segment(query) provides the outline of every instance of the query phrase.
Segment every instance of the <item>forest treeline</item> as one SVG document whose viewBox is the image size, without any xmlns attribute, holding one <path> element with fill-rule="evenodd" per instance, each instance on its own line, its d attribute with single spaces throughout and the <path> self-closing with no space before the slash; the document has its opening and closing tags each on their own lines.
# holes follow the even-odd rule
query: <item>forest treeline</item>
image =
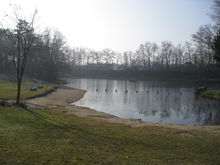
<svg viewBox="0 0 220 165">
<path fill-rule="evenodd" d="M 220 77 L 220 70 L 218 66 L 219 61 L 220 37 L 220 0 L 214 0 L 214 12 L 211 17 L 215 21 L 215 25 L 204 25 L 200 27 L 196 33 L 192 35 L 193 42 L 187 42 L 183 45 L 177 43 L 176 45 L 169 41 L 164 41 L 159 45 L 153 42 L 145 42 L 139 45 L 136 51 L 117 52 L 110 49 L 105 49 L 98 51 L 88 48 L 80 47 L 70 48 L 61 32 L 47 28 L 42 33 L 36 33 L 32 27 L 28 27 L 30 24 L 24 20 L 18 20 L 17 28 L 13 30 L 5 28 L 0 28 L 0 74 L 10 74 L 14 72 L 14 68 L 19 60 L 18 56 L 14 58 L 16 53 L 20 53 L 20 49 L 23 50 L 24 55 L 28 53 L 28 57 L 25 69 L 25 74 L 30 77 L 50 81 L 55 81 L 60 77 L 67 75 L 73 76 L 94 77 L 101 77 L 126 78 L 130 79 L 135 78 L 139 78 L 143 79 L 147 78 L 168 79 L 172 78 L 183 79 L 218 78 Z M 26 44 L 31 42 L 31 48 L 25 47 Z M 33 37 L 28 36 L 30 30 Z M 25 35 L 30 41 L 26 42 Z M 22 31 L 26 34 L 22 36 Z M 17 37 L 18 40 L 12 40 Z"/>
<path fill-rule="evenodd" d="M 185 45 L 173 45 L 172 42 L 165 41 L 158 45 L 152 42 L 146 42 L 140 45 L 138 49 L 134 52 L 132 51 L 128 51 L 121 53 L 113 51 L 110 49 L 105 49 L 101 51 L 95 51 L 90 49 L 84 48 L 78 48 L 72 49 L 70 54 L 72 58 L 71 63 L 72 72 L 79 76 L 90 77 L 94 76 L 97 77 L 107 76 L 108 77 L 123 77 L 132 79 L 133 78 L 139 78 L 143 79 L 148 78 L 156 78 L 160 79 L 160 74 L 164 79 L 169 78 L 181 78 L 183 79 L 188 77 L 197 78 L 206 76 L 215 78 L 219 70 L 214 59 L 214 54 L 212 49 L 208 47 L 204 44 L 199 42 L 193 44 L 193 43 L 186 42 Z"/>
<path fill-rule="evenodd" d="M 219 72 L 219 70 L 214 59 L 214 55 L 213 50 L 203 43 L 199 42 L 192 43 L 186 42 L 185 45 L 173 45 L 172 42 L 166 41 L 162 42 L 160 46 L 152 42 L 146 42 L 140 45 L 138 49 L 135 52 L 131 51 L 127 51 L 122 53 L 116 52 L 110 49 L 105 49 L 101 51 L 97 51 L 87 48 L 70 48 L 67 44 L 63 35 L 58 31 L 47 29 L 35 39 L 33 46 L 30 52 L 30 57 L 28 60 L 25 73 L 34 78 L 51 81 L 56 80 L 58 76 L 65 74 L 81 75 L 88 76 L 94 75 L 100 76 L 103 74 L 110 76 L 114 76 L 126 74 L 128 77 L 136 76 L 140 73 L 141 75 L 156 73 L 154 72 L 172 74 L 177 76 L 182 73 L 191 75 L 209 73 L 213 75 Z M 0 73 L 14 72 L 14 67 L 11 56 L 13 52 L 9 51 L 10 47 L 10 41 L 7 41 L 4 37 L 0 37 Z"/>
<path fill-rule="evenodd" d="M 198 78 L 198 75 L 210 77 L 217 77 L 219 70 L 214 59 L 214 55 L 213 50 L 203 43 L 199 42 L 192 43 L 186 42 L 185 45 L 175 45 L 168 41 L 162 42 L 160 46 L 152 42 L 146 42 L 140 45 L 136 51 L 127 51 L 122 53 L 116 52 L 110 49 L 105 49 L 101 51 L 97 51 L 87 48 L 70 48 L 67 44 L 63 35 L 58 31 L 54 31 L 47 28 L 42 34 L 38 35 L 37 39 L 34 40 L 34 43 L 30 52 L 30 56 L 27 62 L 25 74 L 33 78 L 50 81 L 54 81 L 59 77 L 67 74 L 70 75 L 94 77 L 104 76 L 111 77 L 123 77 L 127 78 L 148 76 L 155 77 L 159 75 L 163 76 L 163 78 L 172 78 L 170 77 L 182 78 L 191 76 L 193 78 Z M 11 57 L 13 54 L 10 44 L 4 37 L 0 37 L 0 73 L 9 73 L 14 71 L 14 65 Z"/>
</svg>

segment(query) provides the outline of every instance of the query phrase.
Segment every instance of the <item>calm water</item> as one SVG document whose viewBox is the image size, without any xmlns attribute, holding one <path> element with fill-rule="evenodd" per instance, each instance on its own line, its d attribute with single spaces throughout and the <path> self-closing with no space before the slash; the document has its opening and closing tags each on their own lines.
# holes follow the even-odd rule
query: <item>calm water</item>
<svg viewBox="0 0 220 165">
<path fill-rule="evenodd" d="M 194 84 L 182 84 L 162 82 L 154 82 L 150 81 L 145 82 L 141 81 L 137 82 L 131 82 L 124 80 L 112 80 L 90 79 L 72 79 L 68 85 L 71 87 L 88 90 L 83 99 L 73 104 L 90 108 L 124 118 L 129 118 L 140 119 L 144 121 L 164 123 L 170 123 L 194 125 L 220 124 L 220 102 L 199 97 L 194 95 Z M 212 85 L 211 88 L 217 88 L 217 86 Z"/>
</svg>

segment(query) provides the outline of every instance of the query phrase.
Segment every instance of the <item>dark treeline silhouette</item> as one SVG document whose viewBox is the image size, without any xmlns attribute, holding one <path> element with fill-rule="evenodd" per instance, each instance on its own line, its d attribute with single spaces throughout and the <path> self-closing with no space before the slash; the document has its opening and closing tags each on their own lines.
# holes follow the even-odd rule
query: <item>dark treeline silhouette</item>
<svg viewBox="0 0 220 165">
<path fill-rule="evenodd" d="M 54 81 L 55 80 L 64 73 L 67 74 L 73 74 L 76 76 L 99 77 L 130 78 L 160 78 L 167 79 L 172 78 L 183 79 L 191 77 L 192 78 L 207 77 L 211 78 L 216 77 L 219 70 L 214 59 L 214 53 L 212 49 L 199 42 L 195 43 L 195 44 L 187 42 L 183 45 L 174 45 L 168 41 L 164 41 L 159 47 L 156 43 L 148 42 L 142 43 L 135 52 L 129 51 L 122 53 L 116 52 L 110 49 L 105 49 L 101 51 L 97 51 L 87 48 L 74 48 L 72 49 L 68 47 L 62 34 L 58 31 L 53 31 L 47 28 L 35 41 L 31 50 L 29 59 L 26 68 L 26 74 L 34 78 L 50 81 Z M 13 67 L 10 54 L 7 50 L 7 41 L 2 37 L 0 37 L 0 73 L 3 73 L 13 71 Z"/>
<path fill-rule="evenodd" d="M 159 46 L 155 43 L 150 42 L 146 42 L 140 45 L 138 49 L 135 52 L 129 51 L 122 53 L 115 52 L 109 49 L 105 49 L 102 51 L 97 51 L 86 48 L 76 48 L 72 49 L 70 54 L 73 73 L 78 76 L 104 77 L 127 78 L 139 78 L 143 79 L 148 78 L 159 78 L 168 79 L 172 77 L 175 78 L 182 79 L 191 77 L 195 79 L 201 77 L 199 76 L 206 77 L 215 78 L 217 75 L 219 70 L 216 65 L 213 54 L 213 50 L 207 47 L 203 44 L 198 43 L 194 44 L 187 42 L 183 46 L 179 44 L 180 45 L 174 46 L 170 41 L 165 41 Z"/>
<path fill-rule="evenodd" d="M 35 41 L 31 50 L 29 59 L 28 60 L 26 68 L 26 75 L 39 79 L 50 81 L 54 81 L 65 73 L 66 74 L 72 74 L 76 76 L 93 77 L 124 78 L 130 79 L 135 78 L 146 79 L 144 78 L 153 79 L 157 78 L 168 79 L 172 78 L 181 79 L 185 79 L 189 78 L 198 79 L 201 77 L 215 78 L 218 74 L 219 70 L 214 59 L 214 51 L 203 44 L 186 42 L 185 45 L 174 45 L 168 41 L 164 41 L 159 47 L 156 43 L 148 42 L 142 43 L 135 52 L 129 51 L 122 53 L 116 52 L 110 49 L 105 49 L 101 51 L 97 51 L 87 48 L 74 48 L 72 49 L 68 47 L 62 34 L 58 31 L 53 31 L 47 28 Z M 6 49 L 8 41 L 1 37 L 0 38 L 0 73 L 14 72 L 10 54 Z"/>
</svg>

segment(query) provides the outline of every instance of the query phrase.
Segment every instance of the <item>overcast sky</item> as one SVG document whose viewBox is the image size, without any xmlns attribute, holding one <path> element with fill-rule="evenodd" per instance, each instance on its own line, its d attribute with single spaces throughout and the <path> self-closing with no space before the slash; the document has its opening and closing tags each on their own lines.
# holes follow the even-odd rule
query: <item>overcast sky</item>
<svg viewBox="0 0 220 165">
<path fill-rule="evenodd" d="M 191 41 L 191 37 L 192 33 L 196 32 L 200 25 L 210 23 L 210 19 L 208 15 L 211 13 L 212 0 L 0 0 L 0 13 L 2 18 L 5 13 L 11 14 L 11 12 L 9 4 L 19 4 L 26 15 L 30 15 L 36 7 L 39 12 L 38 16 L 40 17 L 38 24 L 41 28 L 46 27 L 50 27 L 57 28 L 65 36 L 68 43 L 71 47 L 82 46 L 92 48 L 98 50 L 105 48 L 110 48 L 116 51 L 136 50 L 140 44 L 149 41 L 160 43 L 162 41 L 167 40 L 171 41 L 175 44 L 187 41 Z"/>
</svg>

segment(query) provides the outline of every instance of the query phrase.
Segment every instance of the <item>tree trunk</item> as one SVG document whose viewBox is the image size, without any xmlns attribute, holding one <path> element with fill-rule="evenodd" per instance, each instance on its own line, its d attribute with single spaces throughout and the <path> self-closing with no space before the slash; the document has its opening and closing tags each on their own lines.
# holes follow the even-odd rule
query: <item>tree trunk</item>
<svg viewBox="0 0 220 165">
<path fill-rule="evenodd" d="M 20 92 L 21 86 L 21 82 L 22 81 L 18 80 L 17 85 L 17 91 L 16 104 L 20 104 Z"/>
</svg>

